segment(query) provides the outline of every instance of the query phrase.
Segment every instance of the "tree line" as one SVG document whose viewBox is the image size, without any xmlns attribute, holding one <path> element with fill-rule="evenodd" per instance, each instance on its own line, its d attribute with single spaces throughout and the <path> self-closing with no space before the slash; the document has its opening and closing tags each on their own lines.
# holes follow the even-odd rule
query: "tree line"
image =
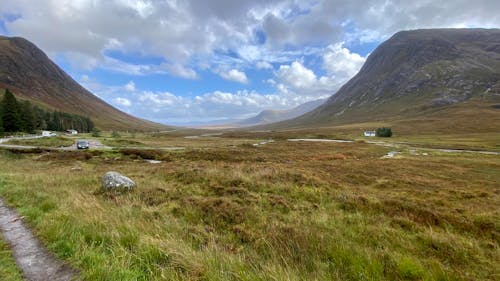
<svg viewBox="0 0 500 281">
<path fill-rule="evenodd" d="M 48 111 L 33 105 L 28 101 L 18 101 L 14 95 L 6 88 L 4 96 L 0 104 L 0 133 L 9 132 L 20 132 L 33 133 L 37 130 L 63 131 L 67 130 L 74 129 L 80 132 L 91 132 L 94 128 L 94 124 L 88 117 L 57 111 Z"/>
</svg>

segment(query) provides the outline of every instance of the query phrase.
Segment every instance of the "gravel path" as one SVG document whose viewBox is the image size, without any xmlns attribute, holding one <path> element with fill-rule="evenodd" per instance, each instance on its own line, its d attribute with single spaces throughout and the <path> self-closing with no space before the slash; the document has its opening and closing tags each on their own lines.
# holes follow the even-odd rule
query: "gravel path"
<svg viewBox="0 0 500 281">
<path fill-rule="evenodd" d="M 17 264 L 23 273 L 24 278 L 29 281 L 65 281 L 74 280 L 76 275 L 74 271 L 68 266 L 59 261 L 47 251 L 38 239 L 34 237 L 31 231 L 25 227 L 19 214 L 12 209 L 5 206 L 2 199 L 0 199 L 0 229 L 4 238 L 10 245 L 12 249 L 14 258 Z"/>
</svg>

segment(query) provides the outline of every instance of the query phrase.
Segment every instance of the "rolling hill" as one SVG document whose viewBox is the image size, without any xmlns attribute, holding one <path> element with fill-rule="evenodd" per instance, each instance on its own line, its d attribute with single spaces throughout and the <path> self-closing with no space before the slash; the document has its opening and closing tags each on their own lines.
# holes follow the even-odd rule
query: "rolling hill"
<svg viewBox="0 0 500 281">
<path fill-rule="evenodd" d="M 9 89 L 18 96 L 51 109 L 82 115 L 91 118 L 98 128 L 109 130 L 139 130 L 143 131 L 160 130 L 167 128 L 167 126 L 136 118 L 113 107 L 86 90 L 54 63 L 35 45 L 24 38 L 0 36 L 0 88 Z"/>
<path fill-rule="evenodd" d="M 290 128 L 300 128 L 341 125 L 368 122 L 379 122 L 391 124 L 410 124 L 418 129 L 449 131 L 459 130 L 466 131 L 500 131 L 500 29 L 429 29 L 398 32 L 383 43 L 371 54 L 359 72 L 324 103 L 316 109 L 292 120 L 269 125 L 271 129 Z M 425 127 L 431 122 L 433 128 Z"/>
</svg>

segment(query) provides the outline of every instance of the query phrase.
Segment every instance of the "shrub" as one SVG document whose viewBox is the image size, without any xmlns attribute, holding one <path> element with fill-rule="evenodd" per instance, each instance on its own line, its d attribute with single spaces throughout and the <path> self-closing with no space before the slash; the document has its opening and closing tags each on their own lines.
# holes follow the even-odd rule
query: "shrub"
<svg viewBox="0 0 500 281">
<path fill-rule="evenodd" d="M 162 160 L 167 159 L 163 154 L 161 151 L 149 149 L 141 149 L 125 148 L 120 150 L 120 152 L 124 155 L 131 156 L 132 158 L 136 158 L 138 157 L 143 159 L 158 160 Z"/>
<path fill-rule="evenodd" d="M 381 127 L 376 130 L 376 136 L 379 137 L 390 137 L 392 136 L 392 132 L 391 128 Z"/>
<path fill-rule="evenodd" d="M 92 131 L 92 137 L 100 137 L 100 134 L 101 132 L 98 128 L 94 127 Z"/>
<path fill-rule="evenodd" d="M 120 136 L 120 135 L 117 131 L 113 131 L 111 135 L 111 137 L 115 138 L 119 138 Z"/>
</svg>

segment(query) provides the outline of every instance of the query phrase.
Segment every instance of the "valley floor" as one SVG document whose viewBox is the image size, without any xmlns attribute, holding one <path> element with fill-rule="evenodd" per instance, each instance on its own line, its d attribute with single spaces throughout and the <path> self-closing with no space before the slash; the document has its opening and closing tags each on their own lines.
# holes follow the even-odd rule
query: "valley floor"
<svg viewBox="0 0 500 281">
<path fill-rule="evenodd" d="M 380 146 L 362 142 L 290 142 L 286 136 L 244 133 L 203 136 L 163 134 L 123 137 L 119 139 L 101 138 L 103 144 L 122 148 L 86 151 L 0 150 L 0 196 L 23 215 L 33 230 L 56 255 L 79 270 L 84 280 L 493 280 L 500 279 L 500 156 L 474 153 L 453 153 L 417 148 Z M 124 195 L 99 193 L 101 175 L 110 170 L 121 172 L 137 182 L 138 190 Z M 0 264 L 0 273 L 11 272 L 12 280 L 18 279 L 11 261 Z M 0 243 L 0 260 L 11 260 L 4 244 Z M 179 147 L 175 150 L 154 149 L 150 147 Z M 314 135 L 291 135 L 290 137 L 319 137 Z M 484 148 L 497 149 L 488 141 Z M 145 160 L 154 158 L 157 162 L 150 163 Z"/>
</svg>

